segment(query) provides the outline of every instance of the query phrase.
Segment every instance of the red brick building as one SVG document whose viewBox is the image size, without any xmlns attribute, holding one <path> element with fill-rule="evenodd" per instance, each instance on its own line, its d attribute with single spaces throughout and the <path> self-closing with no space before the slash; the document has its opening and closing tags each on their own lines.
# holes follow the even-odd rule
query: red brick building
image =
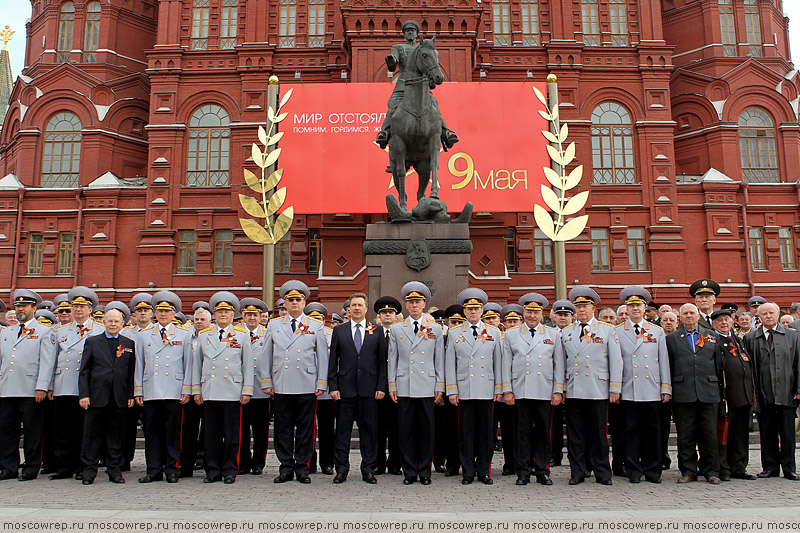
<svg viewBox="0 0 800 533">
<path fill-rule="evenodd" d="M 50 296 L 77 284 L 96 285 L 103 301 L 154 288 L 175 288 L 187 302 L 230 287 L 242 296 L 260 294 L 263 250 L 239 230 L 241 175 L 258 125 L 265 122 L 267 77 L 312 83 L 387 82 L 384 57 L 407 18 L 420 21 L 424 36 L 436 35 L 441 65 L 449 81 L 543 80 L 551 71 L 558 76 L 562 120 L 568 122 L 586 173 L 579 190 L 590 190 L 588 229 L 567 246 L 568 282 L 592 285 L 610 303 L 623 285 L 647 285 L 659 303 L 683 303 L 691 281 L 708 275 L 723 284 L 722 301 L 743 302 L 756 293 L 785 305 L 799 299 L 798 248 L 800 237 L 800 125 L 797 112 L 800 83 L 788 52 L 788 23 L 779 0 L 279 0 L 32 0 L 33 14 L 27 26 L 26 68 L 14 87 L 0 139 L 0 284 L 35 288 Z M 386 219 L 380 214 L 299 215 L 277 254 L 277 284 L 290 277 L 303 279 L 332 310 L 352 292 L 367 287 L 362 246 L 366 224 Z M 550 243 L 536 230 L 531 213 L 478 213 L 473 218 L 472 282 L 503 303 L 533 289 L 553 297 Z"/>
</svg>

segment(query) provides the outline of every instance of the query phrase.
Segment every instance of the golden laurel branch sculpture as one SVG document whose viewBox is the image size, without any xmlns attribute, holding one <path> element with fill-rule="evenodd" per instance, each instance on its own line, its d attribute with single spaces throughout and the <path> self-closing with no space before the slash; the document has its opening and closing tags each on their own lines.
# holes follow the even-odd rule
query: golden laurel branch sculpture
<svg viewBox="0 0 800 533">
<path fill-rule="evenodd" d="M 566 167 L 575 159 L 575 143 L 571 142 L 564 148 L 568 135 L 568 127 L 566 123 L 559 127 L 559 110 L 557 104 L 549 107 L 545 96 L 538 88 L 534 87 L 534 92 L 547 111 L 539 111 L 540 115 L 553 125 L 558 134 L 548 131 L 542 131 L 543 136 L 551 143 L 547 147 L 550 158 L 560 171 L 543 166 L 545 176 L 553 188 L 548 187 L 545 183 L 541 185 L 542 198 L 549 211 L 538 204 L 534 204 L 534 217 L 537 224 L 546 236 L 554 241 L 568 241 L 578 236 L 586 226 L 588 219 L 588 214 L 565 220 L 568 216 L 579 212 L 585 205 L 588 199 L 589 191 L 581 192 L 568 199 L 565 193 L 579 184 L 584 167 L 580 165 L 567 174 Z M 556 215 L 555 220 L 551 212 Z"/>
<path fill-rule="evenodd" d="M 281 151 L 276 145 L 285 132 L 276 132 L 277 126 L 289 113 L 279 113 L 291 96 L 294 89 L 290 89 L 281 99 L 277 112 L 269 105 L 268 110 L 269 132 L 261 125 L 258 129 L 258 137 L 263 149 L 256 143 L 252 143 L 252 159 L 261 170 L 260 178 L 248 169 L 243 169 L 246 184 L 257 193 L 261 193 L 261 200 L 239 193 L 239 200 L 245 212 L 257 219 L 264 219 L 263 225 L 249 219 L 239 218 L 241 227 L 250 239 L 261 244 L 275 244 L 287 233 L 292 224 L 294 212 L 293 206 L 288 207 L 275 217 L 286 200 L 286 187 L 275 189 L 282 177 L 283 169 L 277 169 L 267 176 L 267 169 L 278 161 Z M 268 152 L 270 147 L 275 148 Z"/>
</svg>

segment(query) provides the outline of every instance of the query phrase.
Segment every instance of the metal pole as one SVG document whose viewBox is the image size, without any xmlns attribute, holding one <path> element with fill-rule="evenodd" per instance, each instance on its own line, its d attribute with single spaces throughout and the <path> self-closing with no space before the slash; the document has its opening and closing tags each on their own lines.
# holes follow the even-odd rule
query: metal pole
<svg viewBox="0 0 800 533">
<path fill-rule="evenodd" d="M 271 310 L 274 306 L 275 278 L 274 274 L 275 256 L 275 244 L 265 244 L 263 254 L 263 268 L 262 299 Z M 277 76 L 273 75 L 269 79 L 267 95 L 267 107 L 272 106 L 273 111 L 277 111 L 279 100 L 279 80 Z M 266 170 L 267 175 L 271 174 L 277 166 L 277 163 Z"/>
<path fill-rule="evenodd" d="M 553 246 L 554 278 L 555 299 L 567 299 L 566 265 L 565 254 L 565 241 L 554 241 Z M 549 74 L 547 77 L 547 98 L 549 109 L 558 109 L 558 93 L 557 78 L 555 74 Z M 558 136 L 560 129 L 560 116 L 550 123 L 551 132 Z M 560 174 L 562 171 L 561 166 L 551 160 L 551 168 Z M 555 192 L 559 195 L 560 191 L 554 188 Z"/>
</svg>

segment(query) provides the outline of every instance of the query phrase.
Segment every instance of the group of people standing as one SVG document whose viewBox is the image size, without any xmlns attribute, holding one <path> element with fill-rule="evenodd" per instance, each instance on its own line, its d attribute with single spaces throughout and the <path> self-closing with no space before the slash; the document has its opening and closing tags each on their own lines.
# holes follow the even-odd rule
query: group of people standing
<svg viewBox="0 0 800 533">
<path fill-rule="evenodd" d="M 239 473 L 262 474 L 265 465 L 270 417 L 274 418 L 274 449 L 280 463 L 274 483 L 307 482 L 316 468 L 315 427 L 319 428 L 319 465 L 338 485 L 348 481 L 352 424 L 358 424 L 362 481 L 373 485 L 382 473 L 403 474 L 403 484 L 431 485 L 432 463 L 447 475 L 461 475 L 461 484 L 493 484 L 491 468 L 495 437 L 495 409 L 512 420 L 502 435 L 506 459 L 502 474 L 516 474 L 516 485 L 552 485 L 550 470 L 554 455 L 552 426 L 562 427 L 561 410 L 565 413 L 571 485 L 580 485 L 591 473 L 599 484 L 613 484 L 607 432 L 610 404 L 624 430 L 624 442 L 612 434 L 615 462 L 619 451 L 628 481 L 660 483 L 665 446 L 664 413 L 671 414 L 677 427 L 679 483 L 780 476 L 796 481 L 794 418 L 800 391 L 800 330 L 780 325 L 778 305 L 758 301 L 758 324 L 740 339 L 730 309 L 713 310 L 720 285 L 704 278 L 690 286 L 695 302 L 680 306 L 679 325 L 665 329 L 645 318 L 652 297 L 644 287 L 626 287 L 619 295 L 628 317 L 616 325 L 595 318 L 600 298 L 590 287 L 576 287 L 552 306 L 553 322 L 543 318 L 550 301 L 532 291 L 506 307 L 491 303 L 482 289 L 466 288 L 446 311 L 425 313 L 431 294 L 426 284 L 411 281 L 402 287 L 401 300 L 386 295 L 374 302 L 375 323 L 368 320 L 368 296 L 357 292 L 350 297 L 342 324 L 326 326 L 327 308 L 309 299 L 310 289 L 300 281 L 285 282 L 280 289 L 282 313 L 269 321 L 267 303 L 222 291 L 194 305 L 194 328 L 175 318 L 182 308 L 180 297 L 169 291 L 136 295 L 129 305 L 115 300 L 106 305 L 101 325 L 90 318 L 99 301 L 93 290 L 80 286 L 53 301 L 54 310 L 71 318 L 49 326 L 35 318 L 42 297 L 22 288 L 12 295 L 18 323 L 0 331 L 0 479 L 35 480 L 42 466 L 43 442 L 52 479 L 77 478 L 92 485 L 102 460 L 111 482 L 124 483 L 132 410 L 140 409 L 145 439 L 146 472 L 138 482 L 175 481 L 192 472 L 201 410 L 204 483 L 234 483 Z M 759 419 L 762 471 L 756 476 L 747 472 L 750 425 L 754 408 Z M 43 424 L 43 405 L 52 401 L 51 424 Z M 25 463 L 19 463 L 20 429 L 24 430 Z"/>
</svg>

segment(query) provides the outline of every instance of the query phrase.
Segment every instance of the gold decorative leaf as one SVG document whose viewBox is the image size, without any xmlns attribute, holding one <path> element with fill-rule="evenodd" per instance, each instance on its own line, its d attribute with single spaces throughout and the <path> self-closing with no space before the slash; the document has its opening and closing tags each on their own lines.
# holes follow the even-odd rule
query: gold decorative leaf
<svg viewBox="0 0 800 533">
<path fill-rule="evenodd" d="M 239 199 L 242 206 L 245 211 L 252 216 L 258 218 L 267 218 L 264 210 L 257 200 L 251 197 L 239 193 Z"/>
<path fill-rule="evenodd" d="M 284 120 L 288 115 L 288 113 L 283 113 L 274 118 L 273 124 L 274 123 L 278 123 Z"/>
<path fill-rule="evenodd" d="M 589 191 L 584 191 L 579 193 L 574 196 L 568 201 L 564 207 L 564 209 L 561 213 L 561 215 L 566 216 L 574 214 L 580 211 L 585 205 L 588 199 Z"/>
<path fill-rule="evenodd" d="M 565 166 L 569 165 L 574 159 L 576 149 L 574 141 L 567 146 L 567 147 L 564 153 L 562 165 Z"/>
<path fill-rule="evenodd" d="M 245 180 L 247 185 L 253 190 L 258 193 L 262 193 L 263 190 L 260 179 L 251 171 L 247 169 L 243 169 Z"/>
<path fill-rule="evenodd" d="M 281 99 L 279 106 L 279 108 L 281 108 L 287 103 L 293 92 L 293 88 L 290 88 L 287 92 Z"/>
<path fill-rule="evenodd" d="M 267 179 L 264 187 L 266 191 L 268 191 L 275 187 L 282 178 L 283 169 L 279 169 L 270 174 L 270 175 Z"/>
<path fill-rule="evenodd" d="M 546 107 L 547 107 L 547 102 L 546 97 L 538 88 L 534 86 L 533 89 L 535 93 L 536 96 L 542 104 Z"/>
<path fill-rule="evenodd" d="M 263 156 L 261 150 L 257 144 L 253 142 L 251 151 L 252 155 L 252 158 L 256 165 L 260 167 L 260 168 L 264 168 L 263 161 Z"/>
<path fill-rule="evenodd" d="M 546 186 L 547 185 L 541 184 L 541 191 L 543 200 L 550 210 L 559 213 L 560 209 L 559 197 L 553 190 Z"/>
<path fill-rule="evenodd" d="M 293 217 L 293 206 L 290 206 L 279 215 L 273 227 L 273 232 L 276 242 L 282 238 L 288 231 L 292 225 Z"/>
<path fill-rule="evenodd" d="M 272 151 L 266 155 L 264 162 L 263 168 L 267 168 L 272 165 L 277 161 L 281 151 L 281 148 L 276 148 Z"/>
<path fill-rule="evenodd" d="M 563 241 L 571 240 L 578 236 L 584 229 L 588 221 L 588 215 L 582 215 L 582 216 L 571 219 L 559 230 L 554 240 Z"/>
<path fill-rule="evenodd" d="M 279 141 L 282 137 L 284 134 L 284 132 L 278 132 L 270 137 L 267 143 L 265 143 L 267 147 L 271 146 L 279 142 Z"/>
<path fill-rule="evenodd" d="M 543 130 L 542 133 L 543 135 L 549 142 L 554 143 L 559 143 L 559 139 L 554 134 L 549 131 Z"/>
<path fill-rule="evenodd" d="M 545 176 L 552 185 L 554 187 L 558 188 L 562 188 L 562 183 L 561 176 L 554 170 L 548 167 L 543 167 L 543 169 Z"/>
<path fill-rule="evenodd" d="M 272 123 L 276 122 L 275 121 L 275 113 L 273 107 L 270 105 L 267 112 L 268 114 L 268 120 Z"/>
<path fill-rule="evenodd" d="M 268 201 L 267 212 L 267 216 L 271 216 L 277 212 L 283 204 L 285 200 L 286 194 L 286 186 L 277 190 L 271 197 Z"/>
<path fill-rule="evenodd" d="M 240 218 L 240 224 L 246 235 L 253 241 L 263 244 L 271 244 L 273 241 L 264 227 L 250 219 L 244 219 Z"/>
<path fill-rule="evenodd" d="M 268 137 L 266 131 L 263 126 L 259 125 L 258 130 L 258 135 L 259 139 L 262 144 L 263 145 L 267 145 L 268 139 Z"/>
<path fill-rule="evenodd" d="M 568 190 L 573 188 L 580 182 L 582 175 L 583 169 L 583 165 L 579 165 L 574 169 L 572 170 L 567 178 L 564 188 L 564 190 Z"/>
<path fill-rule="evenodd" d="M 546 236 L 552 240 L 556 239 L 555 229 L 552 217 L 545 209 L 537 204 L 534 204 L 534 217 L 538 226 Z"/>
<path fill-rule="evenodd" d="M 568 126 L 565 122 L 562 126 L 558 136 L 561 142 L 563 143 L 568 137 Z"/>
<path fill-rule="evenodd" d="M 550 111 L 551 120 L 557 120 L 559 116 L 559 110 L 558 106 L 554 105 Z"/>
<path fill-rule="evenodd" d="M 547 121 L 551 121 L 553 117 L 545 111 L 539 110 L 539 114 Z"/>
<path fill-rule="evenodd" d="M 547 149 L 551 159 L 558 165 L 563 166 L 563 162 L 562 157 L 558 149 L 548 144 Z"/>
</svg>

